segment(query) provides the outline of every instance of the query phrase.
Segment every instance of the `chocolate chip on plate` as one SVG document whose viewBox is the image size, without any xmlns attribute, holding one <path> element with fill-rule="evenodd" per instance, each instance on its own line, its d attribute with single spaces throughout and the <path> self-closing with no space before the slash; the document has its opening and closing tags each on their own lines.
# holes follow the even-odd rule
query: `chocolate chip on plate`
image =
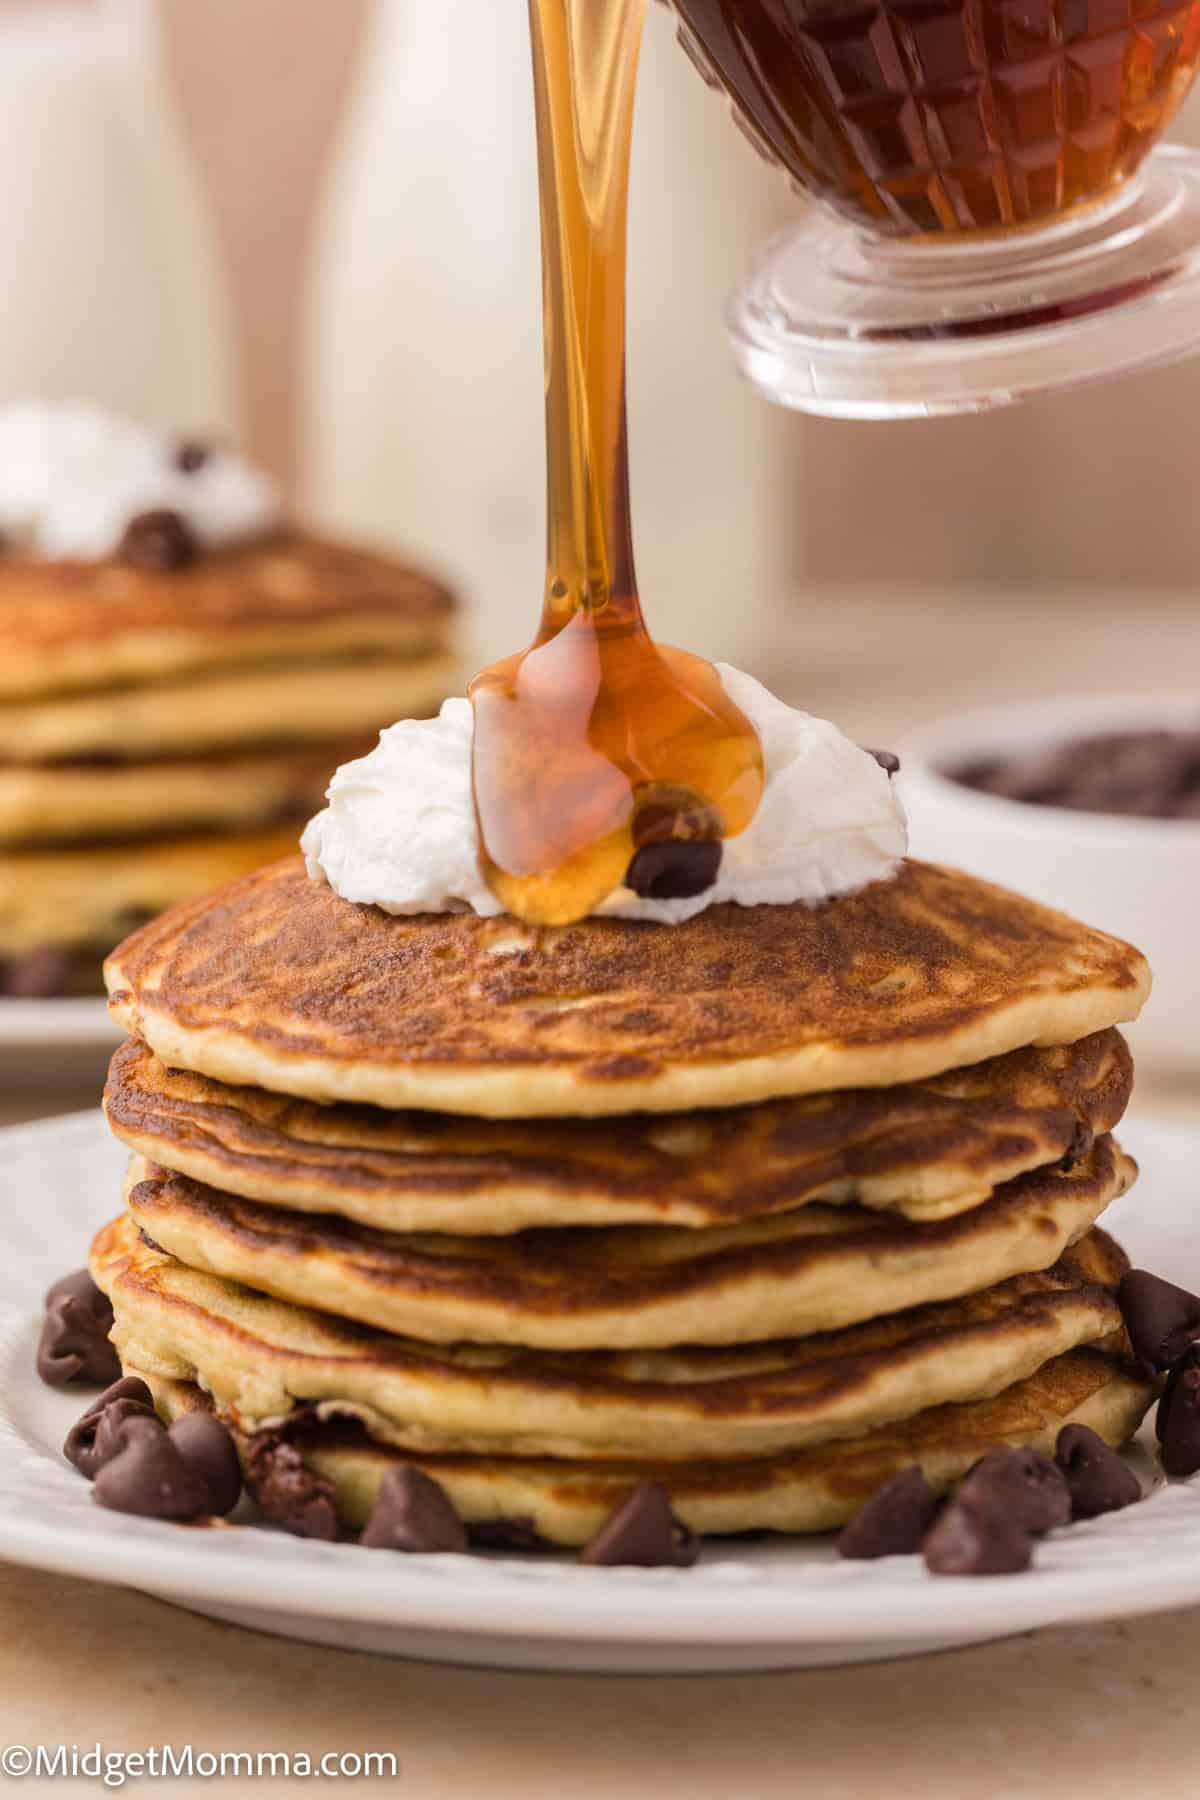
<svg viewBox="0 0 1200 1800">
<path fill-rule="evenodd" d="M 625 884 L 641 898 L 663 900 L 695 897 L 714 885 L 720 868 L 724 848 L 719 840 L 665 839 L 644 844 L 633 856 L 626 872 Z"/>
<path fill-rule="evenodd" d="M 244 1483 L 265 1516 L 297 1536 L 333 1541 L 339 1535 L 334 1484 L 308 1468 L 296 1446 L 272 1431 L 257 1432 L 248 1445 Z"/>
<path fill-rule="evenodd" d="M 1026 1447 L 999 1447 L 983 1456 L 966 1474 L 957 1491 L 957 1498 L 979 1497 L 983 1502 L 1011 1512 L 1029 1534 L 1038 1535 L 1068 1524 L 1071 1518 L 1071 1495 L 1063 1472 L 1051 1458 L 1034 1449 Z"/>
<path fill-rule="evenodd" d="M 874 1559 L 892 1555 L 916 1553 L 937 1512 L 937 1500 L 920 1466 L 914 1465 L 885 1483 L 872 1495 L 847 1524 L 837 1540 L 837 1550 L 842 1557 L 852 1559 Z"/>
<path fill-rule="evenodd" d="M 97 1438 L 101 1417 L 109 1407 L 124 1402 L 140 1407 L 149 1417 L 154 1415 L 152 1394 L 146 1383 L 137 1377 L 125 1376 L 107 1388 L 91 1403 L 70 1428 L 63 1446 L 65 1459 L 89 1480 L 93 1478 L 99 1465 Z"/>
<path fill-rule="evenodd" d="M 1185 1372 L 1192 1370 L 1200 1370 L 1200 1343 L 1189 1346 L 1170 1368 L 1163 1387 L 1155 1418 L 1156 1435 L 1161 1444 L 1168 1412 L 1174 1386 Z"/>
<path fill-rule="evenodd" d="M 47 1385 L 59 1387 L 75 1382 L 91 1382 L 104 1386 L 119 1379 L 122 1371 L 117 1352 L 109 1340 L 107 1323 L 85 1301 L 63 1292 L 47 1310 L 38 1344 L 36 1364 L 38 1374 Z"/>
<path fill-rule="evenodd" d="M 187 1462 L 160 1421 L 143 1418 L 127 1418 L 121 1427 L 119 1448 L 96 1472 L 92 1495 L 97 1503 L 109 1509 L 150 1518 L 186 1521 L 206 1515 L 209 1510 L 208 1487 L 200 1473 Z"/>
<path fill-rule="evenodd" d="M 171 571 L 184 567 L 196 558 L 197 544 L 193 532 L 183 517 L 173 509 L 161 508 L 139 514 L 130 520 L 120 544 L 119 553 L 124 561 L 137 567 L 153 571 Z"/>
<path fill-rule="evenodd" d="M 976 1494 L 958 1494 L 949 1502 L 926 1537 L 922 1549 L 925 1564 L 931 1573 L 939 1575 L 996 1575 L 1020 1572 L 1031 1566 L 1034 1540 L 1017 1515 L 999 1503 Z"/>
<path fill-rule="evenodd" d="M 1118 1291 L 1118 1302 L 1134 1352 L 1156 1370 L 1165 1370 L 1179 1359 L 1192 1341 L 1200 1336 L 1200 1297 L 1145 1270 L 1132 1268 L 1122 1277 Z"/>
<path fill-rule="evenodd" d="M 524 1516 L 511 1516 L 473 1522 L 468 1525 L 469 1542 L 473 1549 L 526 1553 L 547 1551 L 554 1547 L 538 1533 L 531 1518 Z"/>
<path fill-rule="evenodd" d="M 160 1424 L 154 1408 L 132 1398 L 121 1398 L 110 1403 L 98 1414 L 93 1444 L 93 1477 L 98 1470 L 120 1452 L 124 1445 L 127 1426 L 131 1420 L 147 1420 Z"/>
<path fill-rule="evenodd" d="M 586 1564 L 602 1566 L 622 1565 L 690 1567 L 699 1558 L 701 1538 L 681 1522 L 673 1512 L 668 1491 L 658 1482 L 642 1481 L 613 1513 L 597 1535 L 583 1551 L 580 1560 Z"/>
<path fill-rule="evenodd" d="M 1167 1474 L 1178 1477 L 1190 1476 L 1200 1470 L 1200 1363 L 1193 1347 L 1172 1371 L 1160 1402 L 1157 1421 L 1162 1466 Z"/>
<path fill-rule="evenodd" d="M 96 1416 L 113 1403 L 124 1400 L 134 1401 L 153 1411 L 154 1405 L 152 1391 L 141 1377 L 124 1375 L 92 1400 L 80 1419 Z"/>
<path fill-rule="evenodd" d="M 111 1302 L 94 1281 L 87 1267 L 66 1274 L 51 1285 L 44 1296 L 43 1305 L 48 1310 L 59 1298 L 68 1297 L 77 1300 L 86 1306 L 104 1323 L 106 1330 L 112 1327 L 113 1317 Z"/>
<path fill-rule="evenodd" d="M 1078 1424 L 1064 1426 L 1057 1438 L 1055 1459 L 1065 1478 L 1071 1497 L 1073 1519 L 1080 1520 L 1120 1509 L 1141 1499 L 1141 1486 L 1136 1476 L 1120 1455 L 1089 1427 Z"/>
<path fill-rule="evenodd" d="M 867 752 L 889 776 L 893 776 L 899 772 L 901 767 L 901 760 L 898 755 L 889 751 L 867 747 Z"/>
<path fill-rule="evenodd" d="M 210 1412 L 194 1411 L 183 1415 L 170 1426 L 168 1435 L 185 1460 L 204 1479 L 209 1497 L 208 1512 L 223 1517 L 237 1505 L 243 1486 L 241 1466 L 233 1436 L 223 1423 Z"/>
<path fill-rule="evenodd" d="M 412 1553 L 465 1552 L 468 1547 L 468 1533 L 442 1486 L 419 1469 L 399 1464 L 389 1469 L 381 1480 L 373 1508 L 361 1538 L 363 1546 Z"/>
</svg>

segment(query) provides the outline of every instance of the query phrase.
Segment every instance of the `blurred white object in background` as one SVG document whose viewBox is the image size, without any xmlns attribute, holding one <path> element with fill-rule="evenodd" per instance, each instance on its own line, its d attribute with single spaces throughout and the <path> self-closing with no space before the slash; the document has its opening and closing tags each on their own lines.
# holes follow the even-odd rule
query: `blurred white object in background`
<svg viewBox="0 0 1200 1800">
<path fill-rule="evenodd" d="M 4 278 L 0 288 L 0 400 L 31 397 L 90 401 L 164 426 L 226 432 L 237 428 L 229 316 L 200 194 L 173 117 L 161 63 L 154 0 L 100 0 L 85 9 L 55 0 L 34 0 L 0 13 L 0 207 Z"/>
<path fill-rule="evenodd" d="M 941 719 L 902 743 L 901 793 L 909 815 L 911 854 L 987 877 L 1132 942 L 1149 957 L 1155 987 L 1139 1023 L 1128 1031 L 1137 1057 L 1145 1068 L 1194 1078 L 1200 1070 L 1200 958 L 1197 954 L 1196 897 L 1200 889 L 1200 821 L 1147 819 L 1029 804 L 978 791 L 949 778 L 949 772 L 980 761 L 1034 753 L 1097 733 L 1196 727 L 1200 707 L 1195 692 L 1118 696 L 1103 693 L 985 708 Z"/>
<path fill-rule="evenodd" d="M 311 513 L 335 527 L 406 547 L 442 567 L 471 602 L 471 655 L 483 662 L 530 639 L 541 603 L 544 560 L 543 381 L 536 155 L 528 32 L 522 0 L 377 0 L 361 79 L 326 197 L 310 299 L 305 499 Z M 737 662 L 756 662 L 772 595 L 783 580 L 794 535 L 788 424 L 741 386 L 731 366 L 719 319 L 724 299 L 750 248 L 790 203 L 782 180 L 760 165 L 673 42 L 670 15 L 650 9 L 635 144 L 631 221 L 630 404 L 636 538 L 642 591 L 656 635 Z"/>
<path fill-rule="evenodd" d="M 523 5 L 461 0 L 382 0 L 373 10 L 363 63 L 318 230 L 310 314 L 305 499 L 312 516 L 342 530 L 408 549 L 446 572 L 488 607 L 479 635 L 480 655 L 518 646 L 540 598 L 542 551 L 542 370 L 532 85 Z"/>
</svg>

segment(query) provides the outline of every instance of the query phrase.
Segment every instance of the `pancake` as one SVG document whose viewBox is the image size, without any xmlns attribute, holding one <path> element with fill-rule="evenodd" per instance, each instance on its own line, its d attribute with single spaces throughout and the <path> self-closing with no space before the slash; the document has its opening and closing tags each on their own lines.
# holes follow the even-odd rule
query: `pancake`
<svg viewBox="0 0 1200 1800">
<path fill-rule="evenodd" d="M 917 1462 L 936 1491 L 946 1491 L 985 1451 L 1007 1443 L 1051 1452 L 1063 1425 L 1087 1424 L 1115 1448 L 1133 1436 L 1156 1391 L 1121 1349 L 1083 1348 L 1055 1358 L 993 1398 L 930 1408 L 901 1423 L 858 1437 L 755 1460 L 676 1463 L 643 1460 L 618 1463 L 406 1454 L 355 1429 L 303 1413 L 290 1422 L 286 1435 L 315 1474 L 331 1483 L 341 1520 L 355 1530 L 365 1525 L 383 1475 L 398 1463 L 416 1464 L 443 1486 L 459 1514 L 484 1541 L 531 1538 L 567 1547 L 588 1542 L 639 1481 L 654 1478 L 668 1487 L 676 1513 L 693 1531 L 714 1536 L 761 1530 L 814 1534 L 839 1528 L 888 1478 Z M 207 1403 L 196 1387 L 127 1362 L 126 1369 L 147 1379 L 162 1414 L 169 1419 Z M 275 1440 L 248 1434 L 226 1407 L 216 1408 L 235 1429 L 242 1455 L 253 1468 L 258 1448 Z"/>
<path fill-rule="evenodd" d="M 0 846 L 25 847 L 203 828 L 245 829 L 284 818 L 306 818 L 319 803 L 334 770 L 345 758 L 363 755 L 373 740 L 359 738 L 318 746 L 227 752 L 149 763 L 0 766 Z"/>
<path fill-rule="evenodd" d="M 299 826 L 295 823 L 258 833 L 172 837 L 58 850 L 0 852 L 0 958 L 16 958 L 45 948 L 98 945 L 97 964 L 134 918 L 149 916 L 234 875 L 275 860 L 297 841 Z"/>
<path fill-rule="evenodd" d="M 133 1151 L 198 1181 L 262 1203 L 345 1217 L 382 1230 L 498 1234 L 538 1227 L 643 1224 L 708 1227 L 785 1211 L 813 1201 L 855 1203 L 923 1220 L 947 1217 L 977 1204 L 1005 1181 L 1079 1150 L 1120 1121 L 1130 1097 L 1133 1064 L 1121 1035 L 1110 1029 L 1070 1046 L 1031 1048 L 900 1088 L 856 1090 L 676 1116 L 638 1115 L 601 1121 L 479 1121 L 428 1113 L 390 1114 L 371 1107 L 317 1105 L 168 1068 L 136 1039 L 121 1045 L 112 1062 L 104 1100 L 110 1127 Z"/>
<path fill-rule="evenodd" d="M 715 906 L 675 928 L 598 918 L 554 930 L 462 913 L 398 917 L 346 902 L 307 875 L 298 857 L 183 907 L 137 932 L 111 958 L 106 971 L 115 1016 L 171 1066 L 308 1098 L 508 1117 L 612 1114 L 738 1105 L 780 1096 L 911 1082 L 1030 1044 L 1067 1043 L 1136 1016 L 1150 988 L 1142 955 L 1120 941 L 968 875 L 910 860 L 897 876 L 820 906 Z"/>
<path fill-rule="evenodd" d="M 407 658 L 445 651 L 454 604 L 446 588 L 399 559 L 338 544 L 294 528 L 242 546 L 207 552 L 183 569 L 155 572 L 118 561 L 83 562 L 29 560 L 7 555 L 0 563 L 0 700 L 123 684 L 159 681 L 218 666 L 301 656 L 318 660 L 368 652 Z"/>
<path fill-rule="evenodd" d="M 179 1380 L 197 1381 L 249 1431 L 272 1426 L 301 1404 L 360 1420 L 377 1439 L 408 1449 L 611 1457 L 650 1453 L 659 1458 L 757 1456 L 860 1432 L 944 1401 L 962 1402 L 999 1391 L 1074 1346 L 1108 1336 L 1121 1326 L 1113 1294 L 1127 1261 L 1106 1235 L 1095 1231 L 1048 1272 L 1028 1275 L 955 1304 L 913 1309 L 850 1331 L 726 1350 L 556 1355 L 465 1343 L 443 1348 L 352 1326 L 306 1307 L 292 1306 L 190 1268 L 140 1238 L 130 1217 L 103 1229 L 92 1250 L 92 1273 L 114 1303 L 113 1339 L 123 1360 Z"/>
<path fill-rule="evenodd" d="M 101 754 L 131 761 L 239 745 L 335 740 L 399 718 L 432 716 L 457 683 L 457 664 L 451 655 L 429 655 L 412 661 L 380 653 L 368 657 L 242 666 L 165 681 L 0 703 L 0 761 L 26 764 Z"/>
<path fill-rule="evenodd" d="M 189 1266 L 292 1302 L 433 1343 L 470 1342 L 561 1350 L 657 1348 L 683 1344 L 727 1345 L 826 1331 L 929 1301 L 956 1297 L 1053 1263 L 1135 1179 L 1136 1167 L 1107 1136 L 1069 1173 L 1055 1166 L 1020 1177 L 979 1207 L 947 1220 L 920 1224 L 848 1206 L 812 1205 L 789 1213 L 701 1232 L 671 1227 L 624 1227 L 528 1232 L 503 1238 L 383 1233 L 351 1222 L 261 1206 L 133 1160 L 125 1196 L 133 1220 L 156 1244 Z"/>
</svg>

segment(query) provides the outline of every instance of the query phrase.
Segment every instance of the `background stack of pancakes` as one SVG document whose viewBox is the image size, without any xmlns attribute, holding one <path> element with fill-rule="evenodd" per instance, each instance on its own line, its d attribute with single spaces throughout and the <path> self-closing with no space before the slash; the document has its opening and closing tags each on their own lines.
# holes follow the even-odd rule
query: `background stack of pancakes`
<svg viewBox="0 0 1200 1800">
<path fill-rule="evenodd" d="M 238 1436 L 251 1487 L 267 1511 L 299 1531 L 364 1524 L 385 1471 L 408 1461 L 435 1477 L 480 1540 L 584 1544 L 643 1478 L 662 1481 L 682 1521 L 699 1533 L 834 1528 L 894 1471 L 918 1461 L 940 1489 L 996 1444 L 1052 1445 L 1064 1422 L 1085 1422 L 1117 1445 L 1138 1425 L 1152 1391 L 1128 1350 L 1114 1293 L 1126 1260 L 1096 1222 L 1137 1172 L 1110 1135 L 1130 1097 L 1131 1059 L 1115 1024 L 1136 1015 L 1149 985 L 1144 961 L 1126 945 L 966 876 L 909 862 L 897 877 L 821 907 L 715 907 L 676 929 L 599 919 L 552 931 L 466 913 L 401 919 L 342 901 L 290 859 L 146 926 L 109 961 L 114 1011 L 135 1035 L 114 1059 L 106 1101 L 112 1128 L 132 1149 L 124 1215 L 96 1239 L 91 1272 L 111 1298 L 123 1366 L 148 1378 L 165 1413 L 210 1402 Z"/>
<path fill-rule="evenodd" d="M 448 643 L 451 597 L 433 581 L 394 560 L 286 530 L 241 547 L 202 552 L 182 566 L 141 566 L 121 557 L 86 563 L 0 555 L 0 994 L 28 996 L 100 990 L 101 957 L 136 923 L 175 902 L 286 853 L 339 763 L 370 748 L 380 727 L 400 716 L 428 716 L 455 685 Z"/>
</svg>

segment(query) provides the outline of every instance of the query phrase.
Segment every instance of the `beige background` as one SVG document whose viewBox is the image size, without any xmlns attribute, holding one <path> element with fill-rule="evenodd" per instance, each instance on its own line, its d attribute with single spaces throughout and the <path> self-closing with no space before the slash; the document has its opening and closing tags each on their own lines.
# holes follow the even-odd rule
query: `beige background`
<svg viewBox="0 0 1200 1800">
<path fill-rule="evenodd" d="M 988 417 L 876 427 L 792 419 L 779 442 L 795 490 L 788 521 L 795 573 L 826 585 L 935 582 L 952 588 L 1017 584 L 1177 588 L 1190 597 L 1200 539 L 1200 511 L 1194 506 L 1195 415 L 1200 397 L 1200 361 L 1081 394 L 1057 398 Z M 179 99 L 210 194 L 237 301 L 252 448 L 288 473 L 298 468 L 299 292 L 323 168 L 353 76 L 372 0 L 159 0 Z M 1171 135 L 1200 142 L 1200 98 L 1194 96 Z M 524 0 L 478 0 L 512 9 L 515 30 L 523 29 Z M 711 102 L 712 132 L 730 134 L 723 108 Z M 374 0 L 379 6 L 436 5 L 438 0 Z M 0 0 L 7 10 L 32 0 Z"/>
<path fill-rule="evenodd" d="M 876 428 L 794 419 L 785 452 L 795 460 L 797 568 L 823 582 L 926 580 L 952 585 L 1010 582 L 1179 586 L 1191 592 L 1200 540 L 1200 513 L 1194 504 L 1200 362 L 988 417 Z M 285 466 L 293 455 L 294 308 L 292 304 L 317 174 L 366 15 L 366 0 L 163 0 L 181 97 L 214 194 L 240 301 L 255 446 Z M 1172 135 L 1197 140 L 1200 116 L 1194 101 Z M 712 129 L 729 131 L 722 109 L 712 102 Z M 479 0 L 507 6 L 523 18 L 523 0 Z M 436 0 L 380 0 L 380 4 L 436 4 Z"/>
<path fill-rule="evenodd" d="M 250 448 L 280 473 L 295 475 L 299 462 L 300 297 L 323 169 L 353 75 L 367 17 L 368 0 L 159 0 L 172 72 L 185 126 L 206 181 L 236 303 Z"/>
<path fill-rule="evenodd" d="M 1177 586 L 1191 594 L 1200 539 L 1200 512 L 1194 504 L 1200 362 L 991 416 L 874 428 L 795 418 L 780 449 L 795 469 L 795 571 L 825 583 L 930 581 L 948 585 L 1031 583 Z M 322 152 L 327 147 L 367 10 L 366 0 L 162 0 L 183 104 L 213 192 L 240 303 L 255 445 L 279 465 L 290 466 L 294 451 L 294 295 Z M 1194 99 L 1171 135 L 1200 142 L 1200 99 Z M 524 0 L 479 0 L 511 8 L 519 29 Z M 722 108 L 712 101 L 712 130 L 729 132 Z M 380 5 L 435 5 L 437 0 L 379 0 Z"/>
</svg>

